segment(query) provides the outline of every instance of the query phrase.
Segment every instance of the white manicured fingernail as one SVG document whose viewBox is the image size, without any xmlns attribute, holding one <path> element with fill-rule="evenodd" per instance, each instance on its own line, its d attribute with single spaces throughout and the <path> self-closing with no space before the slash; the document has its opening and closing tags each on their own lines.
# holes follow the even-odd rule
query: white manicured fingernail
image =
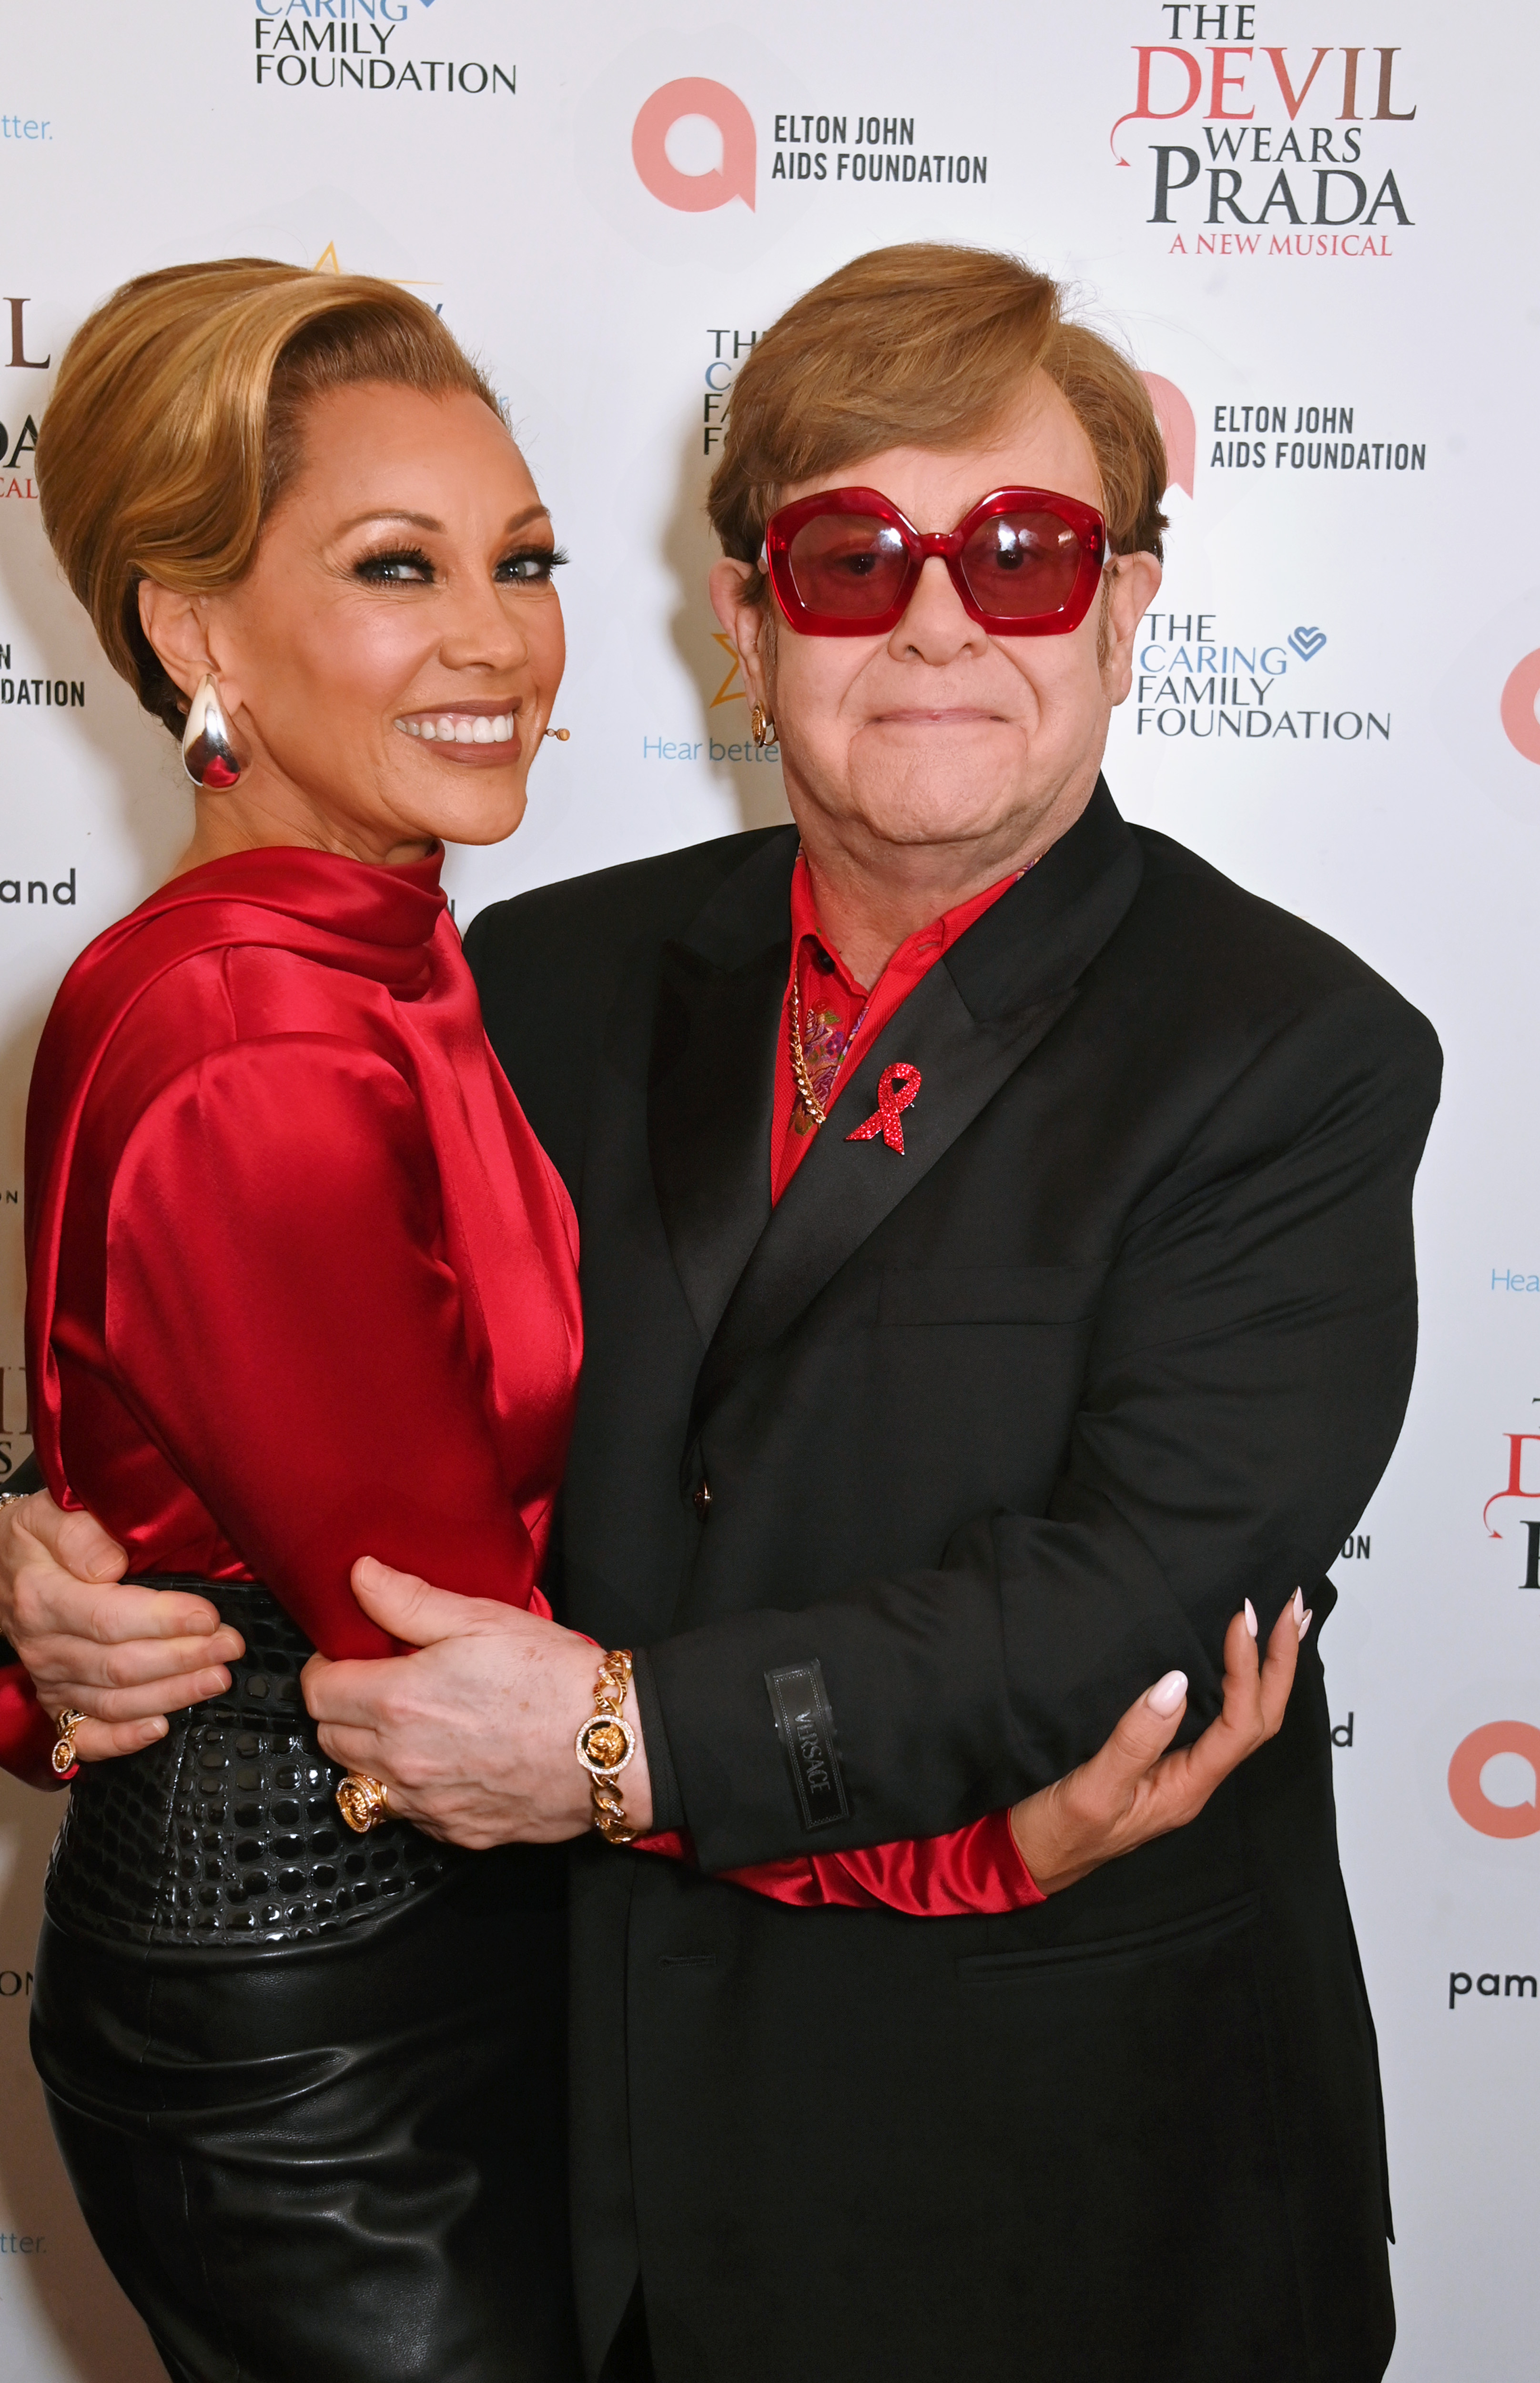
<svg viewBox="0 0 1540 2383">
<path fill-rule="evenodd" d="M 1258 1624 L 1256 1613 L 1251 1600 L 1248 1598 L 1244 1602 L 1244 1615 L 1249 1635 L 1255 1640 L 1258 1636 Z"/>
<path fill-rule="evenodd" d="M 1297 1625 L 1300 1625 L 1305 1617 L 1305 1611 L 1301 1588 L 1297 1587 L 1292 1601 L 1293 1617 Z"/>
<path fill-rule="evenodd" d="M 1298 1625 L 1299 1641 L 1302 1644 L 1311 1625 L 1312 1619 L 1312 1609 L 1305 1611 Z"/>
<path fill-rule="evenodd" d="M 1177 1710 L 1186 1697 L 1189 1684 L 1187 1675 L 1179 1670 L 1174 1670 L 1163 1677 L 1147 1694 L 1146 1700 L 1151 1709 L 1163 1717 L 1168 1717 Z"/>
</svg>

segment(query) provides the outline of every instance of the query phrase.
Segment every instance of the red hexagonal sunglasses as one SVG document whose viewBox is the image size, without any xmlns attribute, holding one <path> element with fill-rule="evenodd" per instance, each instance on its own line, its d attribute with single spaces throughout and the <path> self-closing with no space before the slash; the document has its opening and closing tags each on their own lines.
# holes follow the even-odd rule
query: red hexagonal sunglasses
<svg viewBox="0 0 1540 2383">
<path fill-rule="evenodd" d="M 1010 486 L 985 496 L 952 531 L 919 532 L 886 496 L 867 487 L 824 490 L 781 508 L 767 525 L 761 560 L 782 613 L 793 630 L 818 636 L 885 635 L 898 624 L 912 598 L 924 563 L 932 555 L 942 560 L 967 612 L 992 635 L 1050 636 L 1069 633 L 1082 622 L 1094 598 L 1106 553 L 1105 522 L 1093 507 L 1051 491 Z"/>
</svg>

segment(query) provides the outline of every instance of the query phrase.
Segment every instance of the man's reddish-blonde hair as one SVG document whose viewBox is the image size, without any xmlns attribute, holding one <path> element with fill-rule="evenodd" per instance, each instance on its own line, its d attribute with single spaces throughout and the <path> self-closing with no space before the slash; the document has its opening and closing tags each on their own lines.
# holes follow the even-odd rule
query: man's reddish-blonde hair
<svg viewBox="0 0 1540 2383">
<path fill-rule="evenodd" d="M 755 346 L 733 385 L 724 448 L 708 496 L 709 515 L 726 555 L 757 567 L 766 524 L 791 486 L 901 445 L 944 452 L 986 436 L 1019 398 L 1031 372 L 1041 368 L 1062 392 L 1086 432 L 1098 465 L 1111 553 L 1161 552 L 1167 458 L 1146 384 L 1129 359 L 1106 339 L 1065 318 L 1059 285 L 1007 253 L 942 243 L 909 243 L 869 252 L 846 265 L 794 303 Z M 765 589 L 757 569 L 744 594 L 758 602 Z"/>
</svg>

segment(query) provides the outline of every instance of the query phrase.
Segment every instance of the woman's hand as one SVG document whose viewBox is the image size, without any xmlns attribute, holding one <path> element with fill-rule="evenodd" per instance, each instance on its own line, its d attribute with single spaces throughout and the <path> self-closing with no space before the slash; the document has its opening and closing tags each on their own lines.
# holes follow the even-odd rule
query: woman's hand
<svg viewBox="0 0 1540 2383">
<path fill-rule="evenodd" d="M 1298 1653 L 1312 1619 L 1298 1590 L 1273 1629 L 1264 1659 L 1259 1668 L 1255 1615 L 1249 1600 L 1226 1635 L 1223 1712 L 1190 1747 L 1165 1753 L 1186 1709 L 1188 1681 L 1181 1672 L 1170 1673 L 1126 1712 L 1101 1750 L 1087 1762 L 1011 1809 L 1012 1833 L 1031 1876 L 1046 1895 L 1071 1886 L 1100 1866 L 1193 1821 L 1219 1784 L 1280 1728 L 1295 1675 Z"/>
<path fill-rule="evenodd" d="M 47 1712 L 75 1710 L 88 1716 L 74 1732 L 77 1759 L 90 1762 L 137 1751 L 166 1734 L 167 1714 L 224 1692 L 231 1685 L 224 1665 L 242 1651 L 243 1642 L 206 1600 L 185 1593 L 119 1586 L 127 1555 L 88 1513 L 61 1512 L 44 1491 L 0 1508 L 0 1632 L 25 1666 Z"/>
</svg>

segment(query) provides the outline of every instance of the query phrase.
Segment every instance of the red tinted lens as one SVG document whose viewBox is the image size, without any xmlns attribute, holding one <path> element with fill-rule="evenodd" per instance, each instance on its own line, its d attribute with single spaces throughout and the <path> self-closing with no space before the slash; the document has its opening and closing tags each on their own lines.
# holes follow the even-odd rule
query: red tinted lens
<svg viewBox="0 0 1540 2383">
<path fill-rule="evenodd" d="M 786 553 L 794 588 L 802 604 L 812 613 L 849 620 L 877 618 L 890 611 L 900 597 L 909 564 L 905 539 L 897 527 L 879 517 L 854 513 L 832 513 L 816 516 L 795 532 Z"/>
<path fill-rule="evenodd" d="M 1072 594 L 1081 564 L 1082 549 L 1079 537 L 1070 525 L 1051 512 L 1012 512 L 994 515 L 979 525 L 969 537 L 959 559 L 963 576 L 979 610 L 988 614 L 1024 621 L 1049 617 L 1063 610 Z"/>
</svg>

